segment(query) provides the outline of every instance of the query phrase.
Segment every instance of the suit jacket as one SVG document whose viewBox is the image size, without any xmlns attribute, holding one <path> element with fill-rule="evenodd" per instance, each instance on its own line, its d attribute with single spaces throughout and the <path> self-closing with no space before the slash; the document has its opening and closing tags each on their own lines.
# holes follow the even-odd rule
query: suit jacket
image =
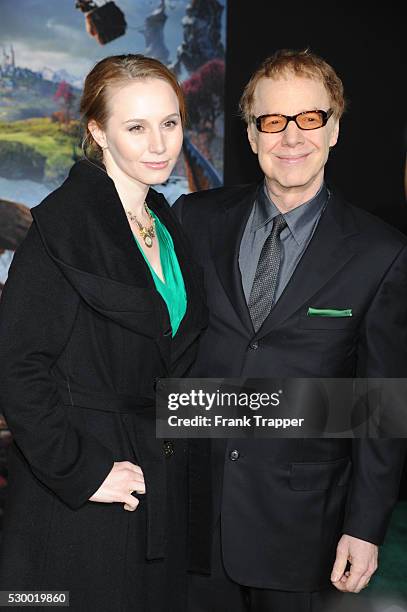
<svg viewBox="0 0 407 612">
<path fill-rule="evenodd" d="M 196 260 L 204 269 L 210 321 L 202 340 L 192 375 L 196 377 L 405 377 L 407 373 L 407 238 L 363 210 L 350 206 L 333 192 L 309 245 L 281 296 L 258 332 L 254 332 L 243 291 L 238 261 L 240 241 L 255 198 L 256 184 L 201 192 L 181 197 L 175 207 L 193 247 Z M 380 439 L 242 439 L 227 441 L 226 448 L 213 441 L 215 504 L 215 521 L 220 507 L 223 556 L 225 567 L 232 579 L 247 586 L 287 590 L 310 591 L 328 586 L 338 540 L 342 532 L 378 544 L 382 542 L 391 511 L 396 502 L 405 449 L 404 441 Z M 308 307 L 321 308 L 352 309 L 352 318 L 307 317 Z M 238 460 L 229 460 L 229 453 L 234 449 L 240 452 Z M 205 569 L 202 556 L 196 563 L 197 569 Z"/>
<path fill-rule="evenodd" d="M 170 557 L 168 525 L 175 506 L 182 517 L 185 500 L 176 493 L 186 478 L 184 441 L 165 443 L 155 437 L 154 383 L 157 377 L 185 375 L 195 358 L 198 337 L 207 320 L 203 292 L 199 283 L 200 273 L 192 262 L 179 224 L 162 195 L 150 189 L 146 200 L 171 233 L 187 291 L 187 311 L 173 340 L 168 313 L 140 250 L 136 246 L 113 182 L 103 170 L 85 160 L 75 164 L 63 185 L 32 210 L 34 222 L 13 260 L 0 305 L 0 405 L 15 439 L 10 458 L 10 484 L 4 531 L 0 577 L 3 588 L 36 589 L 70 589 L 73 609 L 124 610 L 136 595 L 140 604 L 163 590 L 159 565 L 155 566 L 157 584 L 149 584 L 144 562 Z M 109 473 L 114 461 L 130 461 L 143 467 L 147 491 L 135 513 L 125 512 L 121 504 L 98 504 L 87 501 Z M 173 471 L 168 462 L 179 462 L 178 483 L 167 486 L 167 475 Z"/>
</svg>

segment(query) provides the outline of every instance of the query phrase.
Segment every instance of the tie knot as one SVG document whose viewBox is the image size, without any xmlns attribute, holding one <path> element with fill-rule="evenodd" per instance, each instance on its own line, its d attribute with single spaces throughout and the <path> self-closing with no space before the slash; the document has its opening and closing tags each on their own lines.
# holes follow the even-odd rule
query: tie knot
<svg viewBox="0 0 407 612">
<path fill-rule="evenodd" d="M 273 224 L 272 233 L 278 236 L 279 236 L 282 231 L 287 225 L 287 224 L 283 215 L 279 213 L 279 215 L 275 217 Z"/>
</svg>

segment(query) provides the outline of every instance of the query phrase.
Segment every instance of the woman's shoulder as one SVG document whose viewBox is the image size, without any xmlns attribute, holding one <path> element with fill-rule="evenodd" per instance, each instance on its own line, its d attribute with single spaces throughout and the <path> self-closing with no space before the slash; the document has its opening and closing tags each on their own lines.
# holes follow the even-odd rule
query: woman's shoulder
<svg viewBox="0 0 407 612">
<path fill-rule="evenodd" d="M 16 300 L 15 295 L 28 296 L 23 299 L 31 299 L 35 300 L 35 296 L 43 295 L 44 300 L 49 300 L 51 293 L 59 292 L 65 296 L 67 286 L 72 291 L 71 287 L 55 263 L 50 256 L 42 239 L 35 223 L 32 223 L 24 239 L 16 250 L 8 272 L 8 276 L 1 302 Z"/>
<path fill-rule="evenodd" d="M 77 210 L 84 212 L 84 205 L 91 206 L 93 201 L 108 188 L 112 189 L 111 180 L 102 168 L 86 160 L 78 160 L 71 168 L 66 178 L 61 185 L 53 191 L 39 204 L 31 209 L 34 218 L 44 220 L 50 217 L 55 217 L 66 214 L 71 218 L 73 213 Z"/>
</svg>

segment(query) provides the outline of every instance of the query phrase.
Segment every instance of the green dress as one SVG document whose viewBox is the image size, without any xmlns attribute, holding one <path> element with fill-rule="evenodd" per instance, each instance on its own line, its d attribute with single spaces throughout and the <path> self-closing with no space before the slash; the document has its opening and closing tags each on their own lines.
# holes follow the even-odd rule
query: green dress
<svg viewBox="0 0 407 612">
<path fill-rule="evenodd" d="M 156 288 L 161 295 L 167 306 L 172 330 L 172 336 L 175 335 L 184 316 L 186 311 L 187 303 L 186 291 L 182 274 L 175 251 L 172 238 L 165 226 L 151 210 L 149 210 L 155 221 L 156 236 L 158 240 L 160 249 L 160 257 L 161 265 L 165 282 L 163 282 L 153 269 L 138 241 L 134 234 L 134 239 L 137 245 L 150 269 Z"/>
</svg>

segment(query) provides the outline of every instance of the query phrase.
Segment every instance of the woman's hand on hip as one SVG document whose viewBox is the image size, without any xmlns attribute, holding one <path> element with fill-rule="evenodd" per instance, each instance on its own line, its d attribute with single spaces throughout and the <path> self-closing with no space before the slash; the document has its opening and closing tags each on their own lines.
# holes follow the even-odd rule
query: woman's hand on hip
<svg viewBox="0 0 407 612">
<path fill-rule="evenodd" d="M 145 494 L 145 485 L 143 473 L 140 467 L 128 461 L 115 462 L 110 472 L 100 487 L 89 499 L 89 501 L 105 503 L 110 503 L 119 502 L 124 503 L 124 510 L 135 511 L 140 501 L 130 493 L 134 492 L 142 494 Z"/>
</svg>

